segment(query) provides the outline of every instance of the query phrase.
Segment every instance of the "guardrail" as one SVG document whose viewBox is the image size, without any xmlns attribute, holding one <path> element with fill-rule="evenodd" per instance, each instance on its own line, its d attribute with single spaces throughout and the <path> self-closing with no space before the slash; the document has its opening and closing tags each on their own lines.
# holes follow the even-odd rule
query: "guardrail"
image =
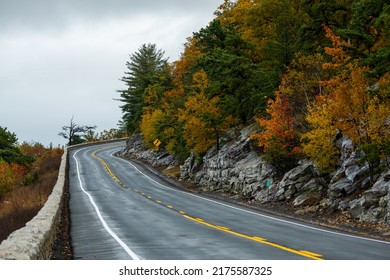
<svg viewBox="0 0 390 280">
<path fill-rule="evenodd" d="M 96 145 L 127 140 L 129 138 L 123 138 L 121 139 L 110 140 L 104 141 L 87 143 L 71 146 L 65 149 L 62 158 L 57 181 L 46 203 L 34 218 L 26 224 L 26 226 L 11 233 L 7 239 L 0 244 L 0 260 L 39 260 L 37 259 L 46 260 L 51 258 L 52 248 L 60 218 L 61 212 L 62 199 L 66 182 L 66 173 L 68 162 L 68 151 L 76 150 L 83 147 Z"/>
</svg>

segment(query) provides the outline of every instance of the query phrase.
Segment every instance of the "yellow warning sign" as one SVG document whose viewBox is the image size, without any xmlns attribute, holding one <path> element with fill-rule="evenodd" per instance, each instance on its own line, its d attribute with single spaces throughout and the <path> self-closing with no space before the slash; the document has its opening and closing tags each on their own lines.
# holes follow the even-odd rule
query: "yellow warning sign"
<svg viewBox="0 0 390 280">
<path fill-rule="evenodd" d="M 159 147 L 161 145 L 161 141 L 158 139 L 157 139 L 152 143 L 156 146 L 154 147 Z"/>
</svg>

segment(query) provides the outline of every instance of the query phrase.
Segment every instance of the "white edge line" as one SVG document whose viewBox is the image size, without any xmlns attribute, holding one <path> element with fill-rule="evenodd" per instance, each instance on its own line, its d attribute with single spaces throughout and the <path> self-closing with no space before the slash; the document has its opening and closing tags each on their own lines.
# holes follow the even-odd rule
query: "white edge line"
<svg viewBox="0 0 390 280">
<path fill-rule="evenodd" d="M 243 212 L 248 213 L 265 218 L 293 225 L 313 230 L 332 234 L 341 236 L 369 241 L 390 245 L 390 242 L 382 240 L 352 235 L 350 234 L 342 233 L 310 226 L 295 222 L 289 221 L 279 218 L 277 218 L 248 210 L 240 208 L 210 199 L 177 189 L 166 186 L 149 177 L 149 176 L 145 174 L 141 171 L 129 161 L 118 157 L 115 158 L 126 162 L 141 174 L 156 184 L 166 189 L 172 190 L 174 191 L 183 193 L 190 196 L 220 205 L 229 208 L 237 210 Z M 113 157 L 114 152 L 109 155 Z"/>
<path fill-rule="evenodd" d="M 93 198 L 92 197 L 84 188 L 81 180 L 79 168 L 79 163 L 76 157 L 75 157 L 78 152 L 83 149 L 79 149 L 81 150 L 77 150 L 73 155 L 74 160 L 75 158 L 77 173 L 80 188 L 88 197 L 95 210 L 98 217 L 106 231 L 114 238 L 117 242 L 126 252 L 133 260 L 140 260 L 140 257 L 133 252 L 119 237 L 115 234 L 107 224 L 103 217 L 102 216 Z"/>
</svg>

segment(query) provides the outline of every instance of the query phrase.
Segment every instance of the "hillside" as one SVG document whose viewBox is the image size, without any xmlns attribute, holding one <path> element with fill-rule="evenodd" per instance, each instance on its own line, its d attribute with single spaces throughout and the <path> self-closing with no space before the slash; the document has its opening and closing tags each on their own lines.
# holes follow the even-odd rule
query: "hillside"
<svg viewBox="0 0 390 280">
<path fill-rule="evenodd" d="M 177 61 L 169 63 L 163 52 L 153 44 L 143 44 L 127 63 L 128 70 L 122 78 L 125 88 L 119 91 L 123 116 L 121 124 L 130 134 L 142 132 L 145 150 L 155 148 L 153 143 L 157 138 L 161 144 L 157 149 L 167 152 L 181 164 L 182 179 L 189 179 L 212 190 L 222 190 L 264 203 L 283 202 L 295 212 L 297 207 L 306 214 L 332 216 L 343 221 L 356 220 L 377 224 L 389 224 L 388 198 L 388 179 L 390 163 L 390 5 L 388 1 L 356 0 L 313 1 L 308 0 L 226 0 L 215 12 L 215 19 L 188 38 L 181 56 Z"/>
</svg>

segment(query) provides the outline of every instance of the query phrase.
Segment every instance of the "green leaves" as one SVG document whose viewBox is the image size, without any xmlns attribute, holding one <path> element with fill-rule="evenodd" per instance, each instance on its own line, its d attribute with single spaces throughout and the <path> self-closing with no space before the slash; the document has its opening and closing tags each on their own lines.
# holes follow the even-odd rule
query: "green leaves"
<svg viewBox="0 0 390 280">
<path fill-rule="evenodd" d="M 160 82 L 164 83 L 165 82 L 167 67 L 167 59 L 164 58 L 164 52 L 157 49 L 155 44 L 145 44 L 141 46 L 139 50 L 130 56 L 130 60 L 126 64 L 128 71 L 125 76 L 121 79 L 126 85 L 128 89 L 122 90 L 118 90 L 120 97 L 119 101 L 123 102 L 124 104 L 120 106 L 123 114 L 122 121 L 123 127 L 129 132 L 138 131 L 143 109 L 145 105 L 145 91 L 150 86 Z"/>
<path fill-rule="evenodd" d="M 28 156 L 23 155 L 17 145 L 17 140 L 16 134 L 9 131 L 7 129 L 0 126 L 0 160 L 3 160 L 9 163 L 16 163 L 22 165 L 26 165 L 34 161 L 34 157 Z"/>
<path fill-rule="evenodd" d="M 254 49 L 254 45 L 241 38 L 238 32 L 229 25 L 224 27 L 219 20 L 214 20 L 210 25 L 194 35 L 197 40 L 197 44 L 202 50 L 204 54 L 195 63 L 193 68 L 199 70 L 204 70 L 207 74 L 210 81 L 210 95 L 219 97 L 221 101 L 221 106 L 224 115 L 232 115 L 244 124 L 253 117 L 256 111 L 260 108 L 265 109 L 265 103 L 258 103 L 262 96 L 266 95 L 271 96 L 276 87 L 277 83 L 279 79 L 278 75 L 266 75 L 274 70 L 265 70 L 260 63 L 255 61 L 252 55 Z"/>
<path fill-rule="evenodd" d="M 335 139 L 338 134 L 348 135 L 356 145 L 378 144 L 381 158 L 385 154 L 384 143 L 388 143 L 389 132 L 388 119 L 390 112 L 390 4 L 385 0 L 246 0 L 234 1 L 226 0 L 216 12 L 216 18 L 188 39 L 180 59 L 169 65 L 154 45 L 144 45 L 132 56 L 127 64 L 129 70 L 123 79 L 128 89 L 120 91 L 121 96 L 124 126 L 131 132 L 137 131 L 142 117 L 141 130 L 149 142 L 158 137 L 163 143 L 161 147 L 184 157 L 192 149 L 201 154 L 212 145 L 217 144 L 221 133 L 234 123 L 229 118 L 245 125 L 258 115 L 258 121 L 264 131 L 254 137 L 265 152 L 265 156 L 281 170 L 291 167 L 305 154 L 315 161 L 320 168 L 329 173 L 338 163 L 339 152 L 335 145 Z M 367 147 L 367 154 L 375 156 L 373 147 Z M 202 81 L 207 83 L 200 87 Z"/>
</svg>

